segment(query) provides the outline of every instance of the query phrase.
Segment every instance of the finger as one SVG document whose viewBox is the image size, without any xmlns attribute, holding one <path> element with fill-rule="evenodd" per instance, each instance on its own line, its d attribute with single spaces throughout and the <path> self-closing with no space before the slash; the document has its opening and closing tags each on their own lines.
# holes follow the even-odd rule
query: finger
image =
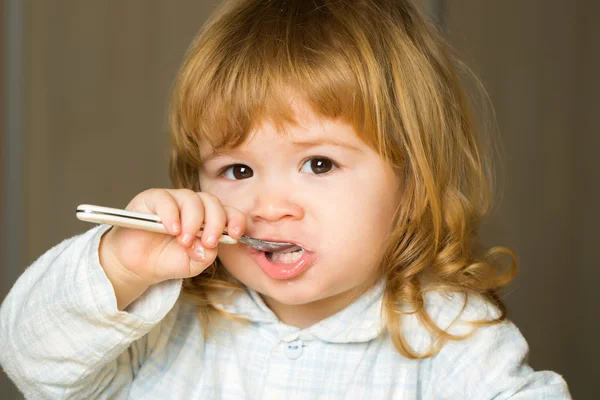
<svg viewBox="0 0 600 400">
<path fill-rule="evenodd" d="M 229 206 L 223 206 L 226 214 L 226 229 L 229 236 L 235 239 L 239 239 L 245 230 L 246 224 L 246 218 L 244 214 L 239 210 L 233 207 Z"/>
<path fill-rule="evenodd" d="M 190 247 L 194 241 L 204 222 L 206 212 L 205 211 L 205 206 L 202 200 L 198 197 L 196 193 L 190 190 L 185 189 L 171 192 L 174 197 L 178 202 L 180 206 L 181 233 L 178 240 L 183 247 Z"/>
<path fill-rule="evenodd" d="M 159 216 L 168 233 L 175 236 L 181 233 L 180 213 L 178 204 L 175 198 L 166 190 L 157 190 L 149 200 L 153 202 L 154 209 L 154 213 Z"/>
<path fill-rule="evenodd" d="M 154 214 L 159 216 L 168 233 L 175 236 L 181 232 L 181 227 L 179 215 L 179 207 L 175 198 L 166 189 L 150 189 L 141 193 L 132 200 L 126 209 L 129 210 Z"/>
<path fill-rule="evenodd" d="M 202 201 L 204 205 L 205 211 L 203 232 L 201 237 L 202 245 L 206 248 L 213 248 L 217 247 L 219 239 L 223 233 L 226 224 L 227 218 L 225 210 L 222 204 L 218 198 L 208 193 L 200 192 L 196 194 Z"/>
<path fill-rule="evenodd" d="M 213 263 L 217 256 L 217 249 L 208 249 L 204 247 L 200 239 L 196 238 L 193 244 L 190 248 L 186 249 L 187 253 L 190 258 L 189 269 L 186 273 L 187 275 L 183 278 L 193 277 L 201 273 L 209 266 Z"/>
</svg>

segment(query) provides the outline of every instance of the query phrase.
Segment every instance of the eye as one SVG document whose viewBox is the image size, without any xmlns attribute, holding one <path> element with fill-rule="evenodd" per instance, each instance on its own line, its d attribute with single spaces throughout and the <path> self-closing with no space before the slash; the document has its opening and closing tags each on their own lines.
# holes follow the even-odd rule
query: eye
<svg viewBox="0 0 600 400">
<path fill-rule="evenodd" d="M 331 159 L 323 157 L 315 157 L 309 159 L 305 161 L 301 168 L 301 172 L 312 174 L 324 174 L 329 172 L 336 167 L 335 163 Z"/>
<path fill-rule="evenodd" d="M 222 174 L 226 179 L 233 180 L 238 180 L 247 179 L 253 176 L 253 170 L 249 167 L 245 165 L 241 164 L 235 164 L 228 167 L 224 170 Z"/>
</svg>

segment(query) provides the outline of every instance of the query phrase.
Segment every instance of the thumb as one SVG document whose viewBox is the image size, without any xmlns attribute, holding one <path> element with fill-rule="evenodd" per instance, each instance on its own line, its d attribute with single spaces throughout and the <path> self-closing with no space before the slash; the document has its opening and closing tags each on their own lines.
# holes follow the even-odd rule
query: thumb
<svg viewBox="0 0 600 400">
<path fill-rule="evenodd" d="M 191 247 L 187 249 L 187 251 L 189 258 L 189 277 L 193 277 L 198 275 L 201 273 L 209 266 L 213 263 L 217 256 L 217 249 L 207 249 L 202 246 L 199 239 L 196 239 Z"/>
<path fill-rule="evenodd" d="M 189 272 L 190 278 L 198 275 L 202 273 L 211 263 L 207 263 L 204 261 L 200 261 L 192 259 L 190 259 L 190 260 Z"/>
</svg>

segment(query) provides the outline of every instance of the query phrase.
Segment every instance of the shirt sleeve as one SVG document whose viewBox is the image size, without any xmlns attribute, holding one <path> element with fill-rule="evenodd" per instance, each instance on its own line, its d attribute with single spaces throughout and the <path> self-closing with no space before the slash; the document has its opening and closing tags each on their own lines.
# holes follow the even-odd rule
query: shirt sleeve
<svg viewBox="0 0 600 400">
<path fill-rule="evenodd" d="M 471 336 L 466 339 L 458 341 L 449 341 L 435 357 L 433 386 L 434 398 L 455 399 L 507 399 L 522 400 L 526 399 L 547 400 L 571 399 L 566 381 L 558 374 L 550 371 L 534 371 L 527 363 L 529 348 L 527 343 L 517 327 L 508 320 L 494 325 L 480 327 L 474 330 Z M 465 326 L 459 324 L 454 333 L 466 333 Z M 473 312 L 469 313 L 470 305 L 467 309 L 467 315 L 475 316 Z M 465 320 L 476 320 L 471 317 Z"/>
<path fill-rule="evenodd" d="M 99 262 L 98 251 L 101 236 L 107 231 L 108 226 L 99 226 L 79 236 L 68 239 L 45 253 L 24 272 L 3 302 L 0 311 L 0 362 L 8 375 L 27 398 L 96 399 L 113 398 L 125 398 L 133 377 L 143 362 L 147 353 L 145 334 L 160 323 L 172 323 L 177 309 L 176 302 L 181 289 L 181 280 L 166 281 L 151 287 L 124 311 L 119 311 L 113 289 Z"/>
</svg>

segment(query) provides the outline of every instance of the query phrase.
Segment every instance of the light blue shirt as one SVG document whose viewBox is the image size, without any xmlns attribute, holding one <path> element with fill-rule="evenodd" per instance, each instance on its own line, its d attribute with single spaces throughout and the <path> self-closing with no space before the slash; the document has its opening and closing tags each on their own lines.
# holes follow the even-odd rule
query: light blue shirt
<svg viewBox="0 0 600 400">
<path fill-rule="evenodd" d="M 210 323 L 210 334 L 205 335 L 192 306 L 179 302 L 181 281 L 169 281 L 153 286 L 124 312 L 117 311 L 115 295 L 98 261 L 99 240 L 106 227 L 99 227 L 65 241 L 47 252 L 24 272 L 0 308 L 0 363 L 28 399 L 409 399 L 570 399 L 566 383 L 559 375 L 549 371 L 535 372 L 526 363 L 528 346 L 517 328 L 510 321 L 477 329 L 468 339 L 448 342 L 437 355 L 423 360 L 408 359 L 395 350 L 381 319 L 383 284 L 376 285 L 345 309 L 331 317 L 303 330 L 282 324 L 254 291 L 247 290 L 214 299 L 220 309 L 248 318 L 247 324 L 216 316 Z M 431 293 L 425 297 L 426 310 L 437 324 L 453 333 L 467 333 L 473 328 L 465 322 L 451 324 L 463 306 L 463 296 Z M 427 350 L 432 338 L 412 314 L 402 317 L 401 326 L 410 346 L 419 351 Z M 496 311 L 481 300 L 473 298 L 468 303 L 462 318 L 470 320 L 494 316 Z"/>
</svg>

